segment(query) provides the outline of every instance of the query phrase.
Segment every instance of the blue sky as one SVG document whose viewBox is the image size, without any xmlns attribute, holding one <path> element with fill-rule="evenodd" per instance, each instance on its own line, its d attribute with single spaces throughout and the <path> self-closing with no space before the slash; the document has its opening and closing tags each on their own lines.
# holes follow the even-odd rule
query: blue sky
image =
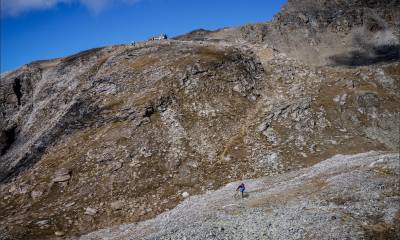
<svg viewBox="0 0 400 240">
<path fill-rule="evenodd" d="M 170 36 L 176 36 L 198 28 L 213 29 L 231 26 L 237 26 L 249 23 L 268 21 L 281 8 L 285 0 L 173 0 L 1 0 L 1 57 L 0 68 L 1 72 L 8 71 L 35 60 L 48 59 L 65 56 L 94 47 L 131 42 L 135 40 L 142 40 L 159 33 L 166 33 Z"/>
</svg>

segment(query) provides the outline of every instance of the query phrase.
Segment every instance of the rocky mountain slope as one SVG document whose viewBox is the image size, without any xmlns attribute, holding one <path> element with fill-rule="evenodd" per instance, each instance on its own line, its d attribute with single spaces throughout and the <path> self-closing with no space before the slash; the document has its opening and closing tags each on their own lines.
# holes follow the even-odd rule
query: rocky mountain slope
<svg viewBox="0 0 400 240">
<path fill-rule="evenodd" d="M 358 66 L 384 62 L 397 61 L 400 57 L 399 39 L 400 35 L 399 25 L 400 21 L 400 0 L 339 0 L 335 1 L 323 0 L 314 1 L 300 0 L 289 0 L 280 13 L 275 16 L 274 21 L 268 24 L 261 33 L 262 38 L 269 46 L 277 48 L 309 64 L 325 64 L 347 66 Z M 255 38 L 251 31 L 248 35 L 250 39 Z"/>
<path fill-rule="evenodd" d="M 239 182 L 231 183 L 216 191 L 211 191 L 203 195 L 191 197 L 172 210 L 162 214 L 155 219 L 136 224 L 130 224 L 102 230 L 81 237 L 82 240 L 107 239 L 111 240 L 134 239 L 200 239 L 353 239 L 400 239 L 400 234 L 399 187 L 400 167 L 398 154 L 387 154 L 375 152 L 347 156 L 339 155 L 308 168 L 275 177 L 269 177 L 245 181 L 249 190 L 248 195 L 244 198 L 235 199 L 232 194 Z"/>
<path fill-rule="evenodd" d="M 325 5 L 326 1 L 318 1 L 315 9 L 304 3 L 305 9 L 299 9 L 306 17 L 319 16 L 315 21 L 321 24 L 342 8 L 346 9 L 340 19 L 350 19 L 349 29 L 332 33 L 331 25 L 318 28 L 309 22 L 298 25 L 302 18 L 294 7 L 306 1 L 290 1 L 272 22 L 214 31 L 201 30 L 169 40 L 141 42 L 135 45 L 118 45 L 89 50 L 66 58 L 34 62 L 0 77 L 0 234 L 13 239 L 52 239 L 55 235 L 78 236 L 98 229 L 120 224 L 147 220 L 173 208 L 187 196 L 217 189 L 232 181 L 268 176 L 273 176 L 311 166 L 337 154 L 354 154 L 372 150 L 398 152 L 400 143 L 400 57 L 398 53 L 398 1 L 333 1 L 339 4 L 352 3 L 353 5 Z M 362 61 L 355 64 L 331 64 L 336 55 L 347 59 L 349 53 L 358 50 L 353 46 L 342 48 L 343 52 L 334 51 L 335 55 L 322 55 L 318 65 L 297 54 L 310 48 L 302 40 L 296 45 L 299 30 L 302 34 L 310 25 L 316 34 L 303 39 L 320 39 L 310 49 L 324 49 L 326 32 L 352 37 L 357 29 L 368 29 L 369 23 L 364 17 L 352 14 L 361 11 L 374 11 L 385 28 L 389 40 L 372 46 L 385 46 L 381 55 L 367 55 L 375 61 Z M 362 39 L 370 42 L 375 38 L 367 32 Z M 276 45 L 274 39 L 282 39 L 282 45 Z"/>
<path fill-rule="evenodd" d="M 290 56 L 310 65 L 356 66 L 369 65 L 382 62 L 395 62 L 400 58 L 400 44 L 399 40 L 400 34 L 399 26 L 400 22 L 400 0 L 338 0 L 334 1 L 328 0 L 289 0 L 282 10 L 276 14 L 272 22 L 245 25 L 239 28 L 227 28 L 215 31 L 208 31 L 201 29 L 179 37 L 177 39 L 205 40 L 210 41 L 228 41 L 240 43 L 249 42 L 266 46 L 284 52 Z"/>
</svg>

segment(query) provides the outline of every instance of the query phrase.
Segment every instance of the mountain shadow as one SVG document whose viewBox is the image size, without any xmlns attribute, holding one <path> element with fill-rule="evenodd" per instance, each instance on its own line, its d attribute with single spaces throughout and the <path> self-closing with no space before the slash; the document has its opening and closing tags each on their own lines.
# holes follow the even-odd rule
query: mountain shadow
<svg viewBox="0 0 400 240">
<path fill-rule="evenodd" d="M 332 65 L 343 66 L 350 66 L 352 67 L 369 65 L 383 63 L 388 63 L 398 61 L 400 60 L 400 45 L 389 45 L 371 46 L 367 48 L 360 50 L 355 50 L 345 54 L 340 54 L 329 57 L 329 59 L 332 63 Z"/>
</svg>

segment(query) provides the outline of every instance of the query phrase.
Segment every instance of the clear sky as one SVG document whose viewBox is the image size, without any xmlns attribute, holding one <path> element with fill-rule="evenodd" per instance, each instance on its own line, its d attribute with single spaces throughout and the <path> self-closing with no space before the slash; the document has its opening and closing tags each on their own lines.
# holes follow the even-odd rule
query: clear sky
<svg viewBox="0 0 400 240">
<path fill-rule="evenodd" d="M 218 28 L 242 25 L 248 23 L 263 22 L 271 19 L 274 14 L 279 10 L 286 0 L 133 0 L 1 0 L 1 57 L 0 68 L 1 72 L 8 71 L 35 60 L 40 60 L 66 56 L 84 50 L 100 46 L 124 43 L 146 39 L 150 36 L 161 33 L 165 33 L 170 36 L 176 36 L 200 28 L 213 30 Z"/>
</svg>

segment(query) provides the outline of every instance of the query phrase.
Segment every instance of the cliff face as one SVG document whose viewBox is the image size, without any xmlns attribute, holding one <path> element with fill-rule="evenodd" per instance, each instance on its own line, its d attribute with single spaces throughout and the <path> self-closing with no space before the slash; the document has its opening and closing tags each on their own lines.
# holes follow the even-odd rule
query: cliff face
<svg viewBox="0 0 400 240">
<path fill-rule="evenodd" d="M 335 1 L 325 0 L 314 1 L 310 0 L 289 0 L 271 22 L 244 25 L 238 28 L 229 28 L 213 31 L 198 30 L 179 37 L 181 39 L 236 42 L 242 44 L 248 42 L 269 47 L 285 53 L 303 63 L 308 65 L 321 66 L 329 65 L 334 66 L 362 66 L 387 62 L 395 62 L 400 60 L 400 32 L 399 28 L 400 20 L 400 0 L 384 0 L 380 1 L 368 0 L 339 0 Z"/>
<path fill-rule="evenodd" d="M 142 221 L 174 207 L 187 195 L 212 190 L 237 179 L 279 174 L 312 165 L 336 154 L 347 154 L 376 150 L 399 151 L 400 99 L 400 64 L 396 56 L 389 59 L 331 66 L 316 66 L 295 57 L 294 52 L 308 49 L 309 44 L 295 45 L 297 33 L 307 40 L 318 39 L 301 35 L 309 27 L 318 37 L 326 34 L 331 25 L 314 27 L 311 22 L 297 17 L 300 10 L 308 20 L 326 10 L 326 16 L 339 6 L 320 3 L 308 7 L 305 1 L 290 1 L 273 22 L 211 32 L 202 30 L 171 40 L 141 42 L 135 46 L 121 45 L 89 50 L 66 58 L 31 63 L 15 71 L 2 75 L 0 85 L 0 182 L 0 232 L 15 238 L 43 239 L 50 238 L 55 234 L 80 235 L 99 228 L 121 223 Z M 394 1 L 387 5 L 380 1 L 359 1 L 357 7 L 343 9 L 371 9 L 384 19 L 389 38 L 395 46 L 398 35 L 398 22 L 396 9 L 398 2 Z M 336 34 L 352 34 L 360 25 L 346 16 L 351 27 Z M 327 59 L 346 59 L 348 52 L 331 55 Z M 273 45 L 275 39 L 281 39 L 283 45 Z M 295 8 L 303 2 L 306 9 Z M 320 39 L 318 44 L 326 44 Z"/>
<path fill-rule="evenodd" d="M 348 66 L 359 66 L 383 62 L 399 61 L 400 57 L 399 39 L 400 35 L 399 25 L 400 21 L 400 1 L 396 0 L 371 1 L 367 0 L 312 1 L 302 0 L 290 0 L 276 16 L 272 22 L 255 31 L 246 34 L 246 28 L 244 28 L 245 37 L 251 40 L 265 42 L 270 46 L 286 52 L 301 61 L 316 65 L 326 64 Z"/>
</svg>

